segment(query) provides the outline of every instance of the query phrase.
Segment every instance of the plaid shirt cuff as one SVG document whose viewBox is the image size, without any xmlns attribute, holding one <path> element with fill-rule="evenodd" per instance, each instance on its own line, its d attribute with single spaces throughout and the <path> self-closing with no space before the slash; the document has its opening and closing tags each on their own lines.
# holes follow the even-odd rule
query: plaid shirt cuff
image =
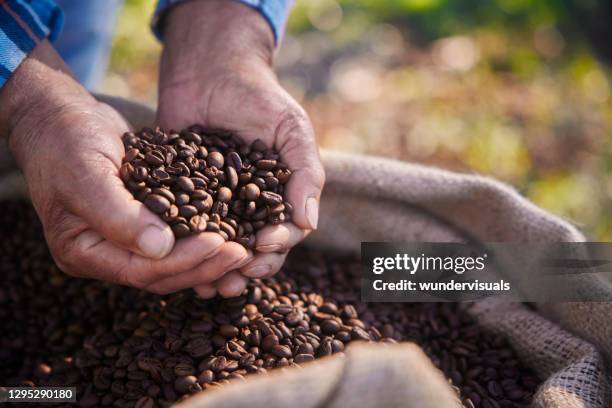
<svg viewBox="0 0 612 408">
<path fill-rule="evenodd" d="M 60 32 L 63 24 L 63 13 L 53 0 L 0 0 L 0 88 L 4 85 L 8 79 L 21 63 L 40 41 L 48 38 L 52 41 L 56 39 Z"/>
<path fill-rule="evenodd" d="M 238 0 L 238 1 L 251 7 L 258 11 L 268 22 L 274 34 L 275 40 L 278 45 L 282 36 L 287 18 L 294 0 Z M 158 39 L 163 40 L 162 34 L 163 24 L 163 18 L 170 7 L 187 0 L 158 0 L 152 23 L 152 27 L 155 34 Z"/>
</svg>

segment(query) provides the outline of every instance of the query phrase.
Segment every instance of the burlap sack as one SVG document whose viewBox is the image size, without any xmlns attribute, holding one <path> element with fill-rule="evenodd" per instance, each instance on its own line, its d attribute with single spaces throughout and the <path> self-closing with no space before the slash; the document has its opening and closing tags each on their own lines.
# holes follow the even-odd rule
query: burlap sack
<svg viewBox="0 0 612 408">
<path fill-rule="evenodd" d="M 179 406 L 182 408 L 209 407 L 221 408 L 248 407 L 334 408 L 361 407 L 392 408 L 397 407 L 431 408 L 456 407 L 460 405 L 441 372 L 435 368 L 419 347 L 413 344 L 406 343 L 395 345 L 379 345 L 357 344 L 349 346 L 344 356 L 330 357 L 305 365 L 300 369 L 289 369 L 273 372 L 268 376 L 254 376 L 243 382 L 230 384 L 219 390 L 191 398 Z"/>
<path fill-rule="evenodd" d="M 516 241 L 521 242 L 584 241 L 583 235 L 570 224 L 536 207 L 507 186 L 484 177 L 457 174 L 431 168 L 384 159 L 327 151 L 322 154 L 328 180 L 322 201 L 319 229 L 304 244 L 342 251 L 358 251 L 360 241 L 423 241 L 456 242 Z M 518 303 L 505 303 L 486 300 L 464 306 L 481 324 L 506 336 L 524 363 L 531 367 L 543 381 L 532 403 L 537 407 L 612 407 L 611 389 L 612 379 L 606 368 L 612 356 L 612 303 L 564 303 L 537 305 L 538 313 Z M 444 398 L 451 390 L 431 364 L 423 364 L 423 356 L 412 347 L 392 349 L 374 346 L 356 350 L 350 347 L 345 358 L 330 357 L 301 369 L 289 369 L 267 377 L 251 378 L 190 400 L 185 406 L 227 407 L 346 406 L 378 407 L 383 406 L 450 406 L 458 403 Z M 118 100 L 107 100 L 122 112 L 136 128 L 153 123 L 154 115 L 148 108 Z M 23 186 L 18 177 L 6 174 L 0 182 L 0 197 L 23 192 Z M 416 383 L 409 367 L 420 367 Z M 601 290 L 609 290 L 608 283 L 600 282 Z M 377 384 L 378 389 L 365 384 Z"/>
</svg>

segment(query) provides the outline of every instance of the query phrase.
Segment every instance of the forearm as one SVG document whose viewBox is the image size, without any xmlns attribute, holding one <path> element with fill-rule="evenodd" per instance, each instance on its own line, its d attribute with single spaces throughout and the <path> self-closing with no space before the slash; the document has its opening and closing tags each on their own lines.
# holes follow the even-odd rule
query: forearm
<svg viewBox="0 0 612 408">
<path fill-rule="evenodd" d="M 31 130 L 47 120 L 51 120 L 54 115 L 77 101 L 83 102 L 94 101 L 92 97 L 73 79 L 68 68 L 54 49 L 47 41 L 42 41 L 20 65 L 0 90 L 0 137 L 8 137 L 11 148 L 18 162 L 23 162 L 22 157 L 34 144 L 34 136 Z M 10 136 L 15 133 L 21 134 L 19 141 Z"/>
<path fill-rule="evenodd" d="M 53 0 L 6 0 L 0 2 L 0 32 L 2 36 L 0 43 L 0 137 L 6 136 L 13 125 L 21 109 L 28 103 L 47 96 L 52 84 L 47 79 L 46 71 L 66 71 L 65 67 L 46 39 L 55 39 L 60 32 L 63 21 L 62 13 Z"/>
<path fill-rule="evenodd" d="M 199 0 L 182 3 L 172 8 L 166 17 L 164 30 L 165 40 L 161 69 L 162 86 L 170 86 L 175 83 L 192 80 L 193 74 L 208 70 L 231 68 L 235 69 L 248 64 L 260 64 L 271 65 L 274 51 L 274 37 L 270 27 L 264 18 L 253 9 L 237 2 L 222 0 L 214 0 L 204 1 Z"/>
</svg>

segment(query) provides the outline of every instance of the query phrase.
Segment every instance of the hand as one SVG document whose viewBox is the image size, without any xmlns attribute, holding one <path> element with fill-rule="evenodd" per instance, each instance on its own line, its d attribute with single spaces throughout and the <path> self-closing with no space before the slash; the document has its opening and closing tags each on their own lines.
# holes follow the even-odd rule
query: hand
<svg viewBox="0 0 612 408">
<path fill-rule="evenodd" d="M 158 122 L 162 127 L 180 129 L 195 123 L 236 131 L 246 142 L 259 138 L 278 150 L 283 161 L 288 164 L 293 173 L 284 195 L 294 208 L 292 222 L 264 228 L 257 235 L 257 253 L 253 261 L 238 270 L 232 270 L 215 283 L 193 285 L 202 297 L 214 296 L 217 291 L 226 296 L 237 296 L 246 287 L 247 277 L 262 277 L 276 273 L 284 261 L 287 251 L 305 237 L 317 224 L 320 194 L 324 183 L 324 172 L 320 161 L 312 127 L 305 112 L 278 83 L 271 65 L 274 48 L 273 34 L 264 18 L 252 9 L 236 2 L 210 0 L 185 2 L 171 9 L 165 23 L 165 45 L 162 57 L 160 78 Z"/>
<path fill-rule="evenodd" d="M 41 219 L 50 250 L 60 268 L 71 275 L 95 278 L 163 293 L 191 287 L 193 274 L 207 281 L 214 279 L 227 269 L 238 267 L 251 259 L 251 255 L 238 244 L 226 245 L 218 234 L 207 233 L 175 243 L 171 230 L 161 219 L 132 197 L 119 178 L 118 172 L 124 152 L 120 136 L 129 129 L 122 117 L 110 107 L 98 102 L 70 77 L 61 59 L 47 42 L 40 44 L 12 76 L 0 94 L 0 106 L 6 107 L 0 115 L 0 131 L 9 136 L 9 145 L 25 176 L 32 201 Z"/>
</svg>

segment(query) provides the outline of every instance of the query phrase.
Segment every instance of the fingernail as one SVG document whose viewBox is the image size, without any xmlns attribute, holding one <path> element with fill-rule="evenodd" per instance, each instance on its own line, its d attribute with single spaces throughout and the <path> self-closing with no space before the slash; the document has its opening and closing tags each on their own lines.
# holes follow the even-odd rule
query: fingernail
<svg viewBox="0 0 612 408">
<path fill-rule="evenodd" d="M 317 229 L 319 210 L 319 204 L 316 198 L 311 197 L 307 199 L 306 204 L 306 213 L 307 219 L 311 229 Z"/>
<path fill-rule="evenodd" d="M 265 253 L 277 252 L 281 250 L 282 246 L 279 244 L 268 244 L 270 245 L 265 245 L 257 246 L 256 249 L 257 251 Z"/>
<path fill-rule="evenodd" d="M 164 257 L 171 251 L 173 244 L 173 236 L 169 229 L 163 229 L 155 225 L 149 225 L 141 234 L 138 239 L 138 247 L 143 254 L 149 258 L 160 259 Z"/>
<path fill-rule="evenodd" d="M 271 266 L 266 264 L 267 265 L 260 265 L 254 266 L 243 271 L 243 275 L 249 277 L 256 278 L 264 276 L 270 273 L 271 271 Z"/>
</svg>

